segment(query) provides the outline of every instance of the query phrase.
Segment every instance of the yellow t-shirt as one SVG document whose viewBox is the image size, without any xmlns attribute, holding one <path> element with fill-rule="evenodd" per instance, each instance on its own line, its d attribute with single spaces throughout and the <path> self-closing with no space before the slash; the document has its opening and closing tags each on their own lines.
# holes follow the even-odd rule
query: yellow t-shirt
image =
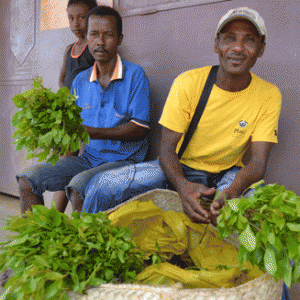
<svg viewBox="0 0 300 300">
<path fill-rule="evenodd" d="M 281 106 L 281 94 L 278 88 L 274 85 L 265 81 L 251 72 L 252 79 L 250 85 L 244 90 L 237 92 L 231 92 L 223 90 L 214 85 L 202 116 L 190 142 L 182 156 L 180 162 L 194 169 L 216 173 L 229 168 L 235 165 L 242 166 L 242 158 L 248 147 L 251 142 L 260 141 L 277 143 L 277 138 L 278 122 Z M 196 108 L 210 70 L 211 66 L 188 71 L 181 74 L 174 81 L 162 113 L 159 123 L 169 129 L 181 133 L 186 133 Z M 183 136 L 177 147 L 177 152 L 179 151 L 183 138 Z"/>
</svg>

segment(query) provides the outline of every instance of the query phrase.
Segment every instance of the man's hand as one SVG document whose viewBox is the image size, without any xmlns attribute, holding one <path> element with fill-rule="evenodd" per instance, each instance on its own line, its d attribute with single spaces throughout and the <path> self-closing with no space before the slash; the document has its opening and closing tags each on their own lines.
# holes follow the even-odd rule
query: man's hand
<svg viewBox="0 0 300 300">
<path fill-rule="evenodd" d="M 211 223 L 215 226 L 217 226 L 217 218 L 220 214 L 220 210 L 224 205 L 226 200 L 232 199 L 238 197 L 238 195 L 236 195 L 231 191 L 230 187 L 226 189 L 224 189 L 220 194 L 219 196 L 216 200 L 215 199 L 211 205 L 210 211 L 211 215 Z"/>
<path fill-rule="evenodd" d="M 177 190 L 182 200 L 183 207 L 184 211 L 189 218 L 196 223 L 210 223 L 210 214 L 206 210 L 202 208 L 199 202 L 200 196 L 212 197 L 215 193 L 215 188 L 209 188 L 202 184 L 195 183 L 191 182 L 187 182 L 184 186 Z"/>
</svg>

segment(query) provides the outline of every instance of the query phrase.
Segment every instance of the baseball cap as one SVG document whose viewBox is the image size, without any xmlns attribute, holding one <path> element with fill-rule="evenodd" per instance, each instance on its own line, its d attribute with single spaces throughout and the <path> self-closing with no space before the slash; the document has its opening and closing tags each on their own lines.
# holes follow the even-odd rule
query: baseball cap
<svg viewBox="0 0 300 300">
<path fill-rule="evenodd" d="M 258 12 L 254 10 L 247 7 L 240 7 L 238 8 L 229 10 L 220 20 L 217 26 L 216 35 L 221 31 L 224 26 L 233 20 L 238 19 L 245 19 L 253 23 L 257 29 L 259 34 L 262 36 L 265 36 L 265 40 L 267 34 L 266 27 L 263 19 L 259 14 Z"/>
</svg>

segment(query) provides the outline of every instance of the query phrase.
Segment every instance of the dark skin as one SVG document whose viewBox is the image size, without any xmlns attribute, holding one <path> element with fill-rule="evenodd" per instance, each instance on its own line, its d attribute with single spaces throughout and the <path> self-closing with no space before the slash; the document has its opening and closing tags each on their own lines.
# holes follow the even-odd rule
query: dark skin
<svg viewBox="0 0 300 300">
<path fill-rule="evenodd" d="M 102 88 L 106 88 L 109 83 L 114 71 L 117 59 L 117 47 L 121 45 L 123 39 L 123 35 L 118 35 L 116 20 L 114 16 L 105 16 L 101 17 L 97 16 L 90 16 L 88 26 L 87 39 L 89 50 L 92 55 L 95 59 L 97 68 L 97 77 Z M 112 128 L 97 128 L 86 126 L 84 126 L 89 134 L 91 139 L 106 139 L 120 141 L 137 141 L 145 137 L 149 129 L 138 125 L 132 122 L 125 123 L 126 124 Z M 81 211 L 83 204 L 83 200 L 76 191 L 72 190 L 70 197 L 72 205 L 74 211 Z"/>
<path fill-rule="evenodd" d="M 209 213 L 202 208 L 198 202 L 199 196 L 213 197 L 216 191 L 215 188 L 209 188 L 201 184 L 190 182 L 184 177 L 179 159 L 176 153 L 176 147 L 181 138 L 182 134 L 171 130 L 164 127 L 162 131 L 162 139 L 160 153 L 160 162 L 165 173 L 181 197 L 184 211 L 193 222 L 200 223 L 211 223 L 216 226 L 216 221 L 220 210 L 224 204 L 224 199 L 228 200 L 239 197 L 243 191 L 253 183 L 262 179 L 265 173 L 268 159 L 273 143 L 265 142 L 250 142 L 248 154 L 250 153 L 244 168 L 239 171 L 230 187 L 222 191 L 218 199 L 213 202 Z M 265 45 L 262 40 L 253 24 L 245 20 L 235 20 L 226 25 L 215 42 L 215 51 L 219 56 L 220 66 L 217 76 L 216 85 L 220 88 L 227 91 L 234 92 L 243 90 L 248 87 L 251 81 L 250 70 L 256 62 L 257 58 L 262 56 L 264 51 Z"/>
<path fill-rule="evenodd" d="M 84 49 L 87 43 L 86 36 L 86 19 L 89 12 L 89 6 L 81 3 L 79 4 L 73 4 L 68 7 L 67 10 L 70 28 L 73 33 L 78 39 L 78 43 L 75 45 L 73 53 L 75 56 L 81 54 Z M 66 60 L 67 54 L 70 49 L 73 45 L 69 45 L 66 49 L 64 54 L 63 63 L 60 74 L 59 79 L 59 86 L 60 88 L 64 86 L 64 82 L 66 74 L 65 68 L 66 66 Z"/>
</svg>

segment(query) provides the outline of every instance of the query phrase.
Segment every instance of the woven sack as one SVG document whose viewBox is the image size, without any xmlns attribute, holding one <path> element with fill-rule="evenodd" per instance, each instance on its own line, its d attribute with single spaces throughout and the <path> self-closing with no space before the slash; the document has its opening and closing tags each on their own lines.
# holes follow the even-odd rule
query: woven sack
<svg viewBox="0 0 300 300">
<path fill-rule="evenodd" d="M 246 283 L 236 287 L 227 289 L 181 289 L 181 283 L 171 287 L 159 286 L 152 286 L 133 284 L 103 284 L 96 288 L 87 289 L 87 295 L 81 295 L 71 292 L 69 294 L 70 299 L 79 300 L 138 300 L 281 300 L 284 281 L 280 280 L 276 283 L 273 277 L 267 273 L 259 277 Z M 156 189 L 135 197 L 107 211 L 109 214 L 115 211 L 120 207 L 132 201 L 147 201 L 151 200 L 164 211 L 172 210 L 178 212 L 183 212 L 181 200 L 177 192 L 168 190 Z M 228 241 L 234 245 L 238 245 L 235 238 L 229 238 Z"/>
</svg>

